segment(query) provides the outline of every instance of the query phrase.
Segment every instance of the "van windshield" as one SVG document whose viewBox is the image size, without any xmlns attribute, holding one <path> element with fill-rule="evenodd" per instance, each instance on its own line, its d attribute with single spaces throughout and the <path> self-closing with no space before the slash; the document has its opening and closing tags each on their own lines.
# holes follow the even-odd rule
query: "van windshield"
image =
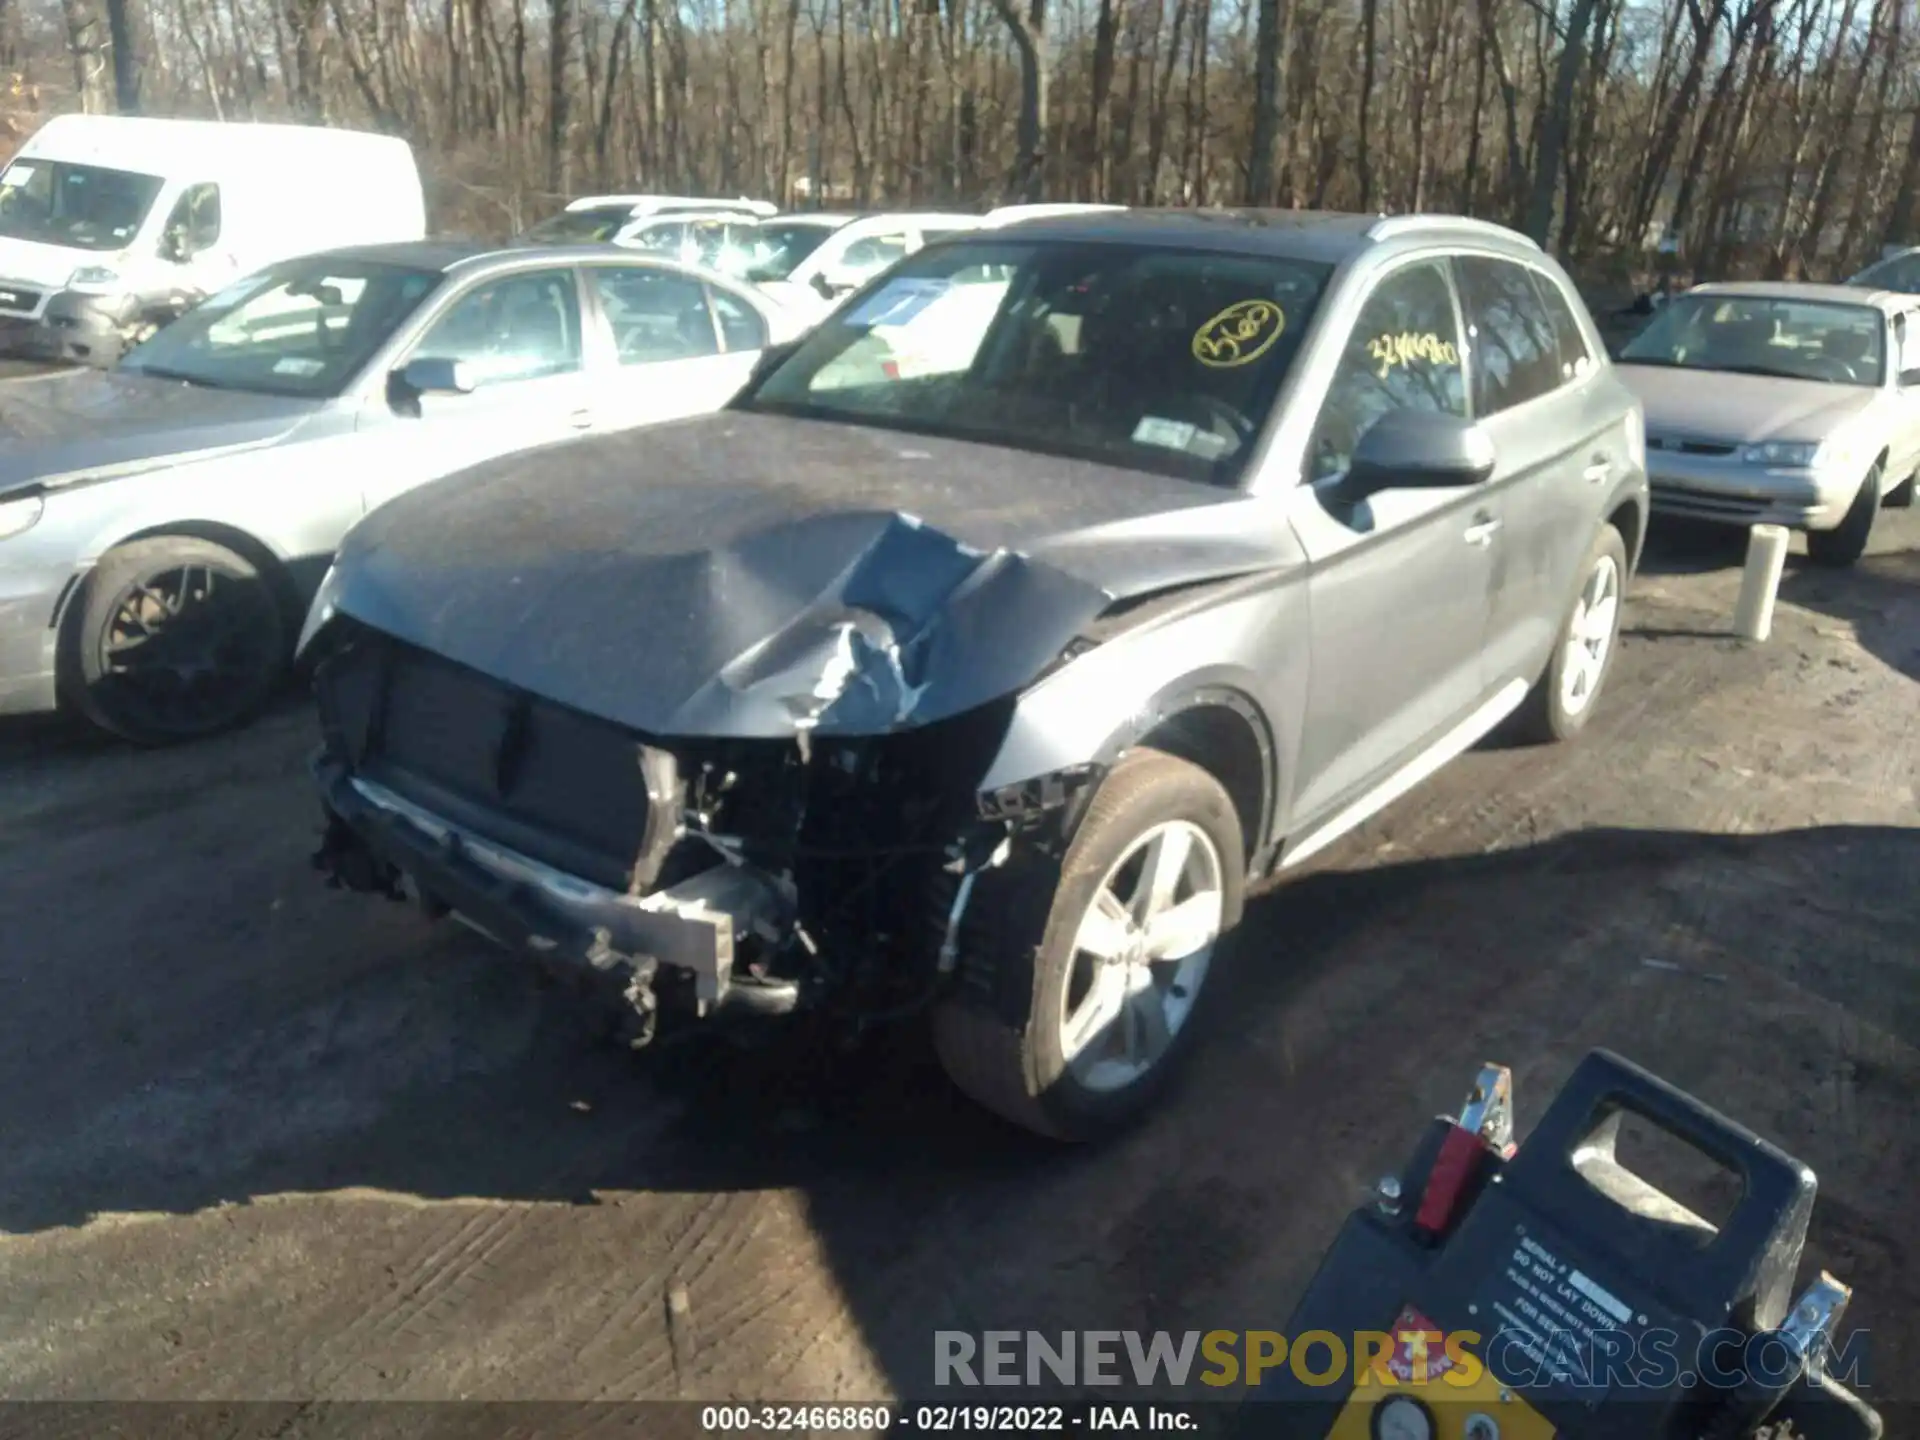
<svg viewBox="0 0 1920 1440">
<path fill-rule="evenodd" d="M 313 398 L 336 397 L 443 279 L 442 273 L 367 261 L 316 256 L 285 262 L 252 275 L 200 304 L 129 352 L 121 361 L 122 369 L 214 388 Z"/>
<path fill-rule="evenodd" d="M 90 251 L 110 251 L 124 248 L 135 238 L 164 185 L 163 177 L 35 157 L 14 161 L 0 176 L 0 236 Z"/>
</svg>

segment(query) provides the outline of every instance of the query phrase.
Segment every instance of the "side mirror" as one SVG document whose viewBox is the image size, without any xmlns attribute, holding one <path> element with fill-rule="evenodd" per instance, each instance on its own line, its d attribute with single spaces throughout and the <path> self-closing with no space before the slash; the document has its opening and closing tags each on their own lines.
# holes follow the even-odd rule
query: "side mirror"
<svg viewBox="0 0 1920 1440">
<path fill-rule="evenodd" d="M 841 287 L 836 286 L 823 272 L 815 274 L 811 283 L 812 287 L 823 299 L 830 300 L 835 299 L 841 292 Z"/>
<path fill-rule="evenodd" d="M 1405 410 L 1386 413 L 1360 436 L 1347 472 L 1338 487 L 1338 499 L 1352 504 L 1387 490 L 1453 488 L 1481 483 L 1493 473 L 1497 457 L 1490 437 L 1481 426 L 1461 418 L 1434 412 Z"/>
<path fill-rule="evenodd" d="M 191 258 L 193 252 L 188 235 L 184 230 L 172 229 L 163 233 L 159 247 L 159 252 L 162 259 L 175 263 L 183 263 Z"/>
<path fill-rule="evenodd" d="M 465 362 L 441 357 L 418 357 L 408 362 L 397 374 L 400 384 L 416 396 L 431 394 L 470 394 L 476 387 L 476 380 Z"/>
</svg>

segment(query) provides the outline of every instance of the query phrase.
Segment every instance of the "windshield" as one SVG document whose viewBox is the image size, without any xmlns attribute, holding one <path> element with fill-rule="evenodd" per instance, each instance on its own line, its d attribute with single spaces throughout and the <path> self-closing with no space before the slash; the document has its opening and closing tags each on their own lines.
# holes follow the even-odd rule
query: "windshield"
<svg viewBox="0 0 1920 1440">
<path fill-rule="evenodd" d="M 311 257 L 277 265 L 247 278 L 191 310 L 130 352 L 121 362 L 121 368 L 218 388 L 317 398 L 338 395 L 401 324 L 442 281 L 441 273 L 368 262 Z"/>
<path fill-rule="evenodd" d="M 13 162 L 0 177 L 0 236 L 93 251 L 119 250 L 134 240 L 164 185 L 163 178 L 152 175 L 35 158 Z"/>
<path fill-rule="evenodd" d="M 1680 297 L 1670 302 L 1619 354 L 1620 363 L 1706 370 L 1879 387 L 1885 371 L 1885 319 L 1877 308 L 1839 303 L 1710 294 Z"/>
<path fill-rule="evenodd" d="M 956 241 L 908 258 L 836 311 L 740 403 L 747 408 L 974 440 L 1037 451 L 1067 454 L 1224 486 L 1237 481 L 1331 272 L 1328 266 L 1285 259 L 1104 244 L 981 241 Z"/>
<path fill-rule="evenodd" d="M 538 223 L 525 232 L 525 238 L 553 244 L 611 242 L 631 220 L 633 208 L 630 204 L 564 211 Z"/>
<path fill-rule="evenodd" d="M 760 283 L 786 280 L 808 256 L 816 252 L 838 226 L 819 223 L 774 223 L 757 224 L 751 233 L 752 249 L 741 273 L 749 282 Z"/>
</svg>

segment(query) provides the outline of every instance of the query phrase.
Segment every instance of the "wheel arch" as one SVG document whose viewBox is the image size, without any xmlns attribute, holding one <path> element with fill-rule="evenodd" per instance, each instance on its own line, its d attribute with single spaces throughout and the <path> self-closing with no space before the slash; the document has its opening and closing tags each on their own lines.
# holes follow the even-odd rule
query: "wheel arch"
<svg viewBox="0 0 1920 1440">
<path fill-rule="evenodd" d="M 1203 686 L 1185 695 L 1152 716 L 1127 748 L 1151 747 L 1192 763 L 1219 781 L 1233 803 L 1242 827 L 1244 859 L 1250 875 L 1264 846 L 1273 810 L 1275 755 L 1270 726 L 1256 704 L 1240 691 L 1222 686 Z"/>
<path fill-rule="evenodd" d="M 173 537 L 202 540 L 228 548 L 252 564 L 267 581 L 288 625 L 297 629 L 302 617 L 298 588 L 286 559 L 251 532 L 233 525 L 206 519 L 188 519 L 159 522 L 121 536 L 100 550 L 101 557 L 136 542 Z M 82 585 L 70 585 L 62 600 L 62 610 L 69 610 Z M 54 624 L 62 623 L 63 616 L 56 615 Z"/>
</svg>

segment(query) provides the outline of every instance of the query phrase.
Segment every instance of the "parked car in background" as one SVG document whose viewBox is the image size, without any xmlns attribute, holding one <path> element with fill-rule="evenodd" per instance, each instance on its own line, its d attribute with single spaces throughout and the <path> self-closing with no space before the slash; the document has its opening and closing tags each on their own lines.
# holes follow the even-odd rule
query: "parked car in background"
<svg viewBox="0 0 1920 1440">
<path fill-rule="evenodd" d="M 1920 247 L 1908 247 L 1891 253 L 1851 278 L 1847 283 L 1851 286 L 1891 291 L 1907 294 L 1920 294 Z"/>
<path fill-rule="evenodd" d="M 786 215 L 761 222 L 751 239 L 754 247 L 739 273 L 792 310 L 816 318 L 893 263 L 939 239 L 978 228 L 982 222 L 979 216 L 942 213 L 892 213 L 867 215 L 822 214 Z"/>
<path fill-rule="evenodd" d="M 994 227 L 1035 219 L 1047 219 L 1119 211 L 1128 207 L 1106 203 L 1069 202 L 1019 203 L 993 208 L 986 213 L 982 222 L 985 226 Z"/>
<path fill-rule="evenodd" d="M 1911 504 L 1920 456 L 1920 296 L 1854 286 L 1756 282 L 1698 286 L 1671 300 L 1618 354 L 1620 375 L 1644 403 L 1654 511 L 1746 526 L 1772 522 L 1806 531 L 1809 557 L 1820 564 L 1849 565 L 1863 554 L 1882 503 Z"/>
<path fill-rule="evenodd" d="M 760 221 L 752 216 L 736 212 L 706 210 L 700 211 L 674 211 L 656 215 L 624 227 L 617 244 L 623 248 L 642 251 L 678 261 L 737 275 L 744 269 L 753 251 Z"/>
<path fill-rule="evenodd" d="M 1238 922 L 1247 884 L 1314 856 L 1512 715 L 1536 739 L 1570 738 L 1592 721 L 1607 675 L 1647 509 L 1639 414 L 1563 270 L 1519 234 L 1459 218 L 1134 212 L 1067 216 L 958 237 L 904 258 L 824 320 L 719 415 L 488 463 L 397 499 L 350 534 L 307 619 L 325 745 L 315 771 L 330 818 L 320 860 L 341 883 L 455 912 L 529 956 L 610 982 L 642 1041 L 660 1024 L 805 1011 L 850 1029 L 931 1010 L 940 1058 L 964 1091 L 1024 1126 L 1067 1139 L 1098 1135 L 1144 1108 L 1193 1039 L 1221 938 Z M 961 285 L 989 302 L 987 323 L 910 377 L 865 362 Z"/>
<path fill-rule="evenodd" d="M 420 482 L 501 453 L 717 409 L 743 384 L 763 346 L 792 334 L 791 322 L 746 285 L 612 248 L 511 249 L 419 242 L 345 249 L 279 263 L 231 286 L 130 352 L 118 369 L 14 379 L 0 388 L 0 713 L 45 710 L 64 700 L 97 724 L 139 742 L 157 742 L 199 735 L 243 719 L 266 697 L 286 664 L 307 598 L 341 536 L 367 512 Z"/>
<path fill-rule="evenodd" d="M 425 233 L 424 200 L 413 153 L 403 139 L 334 128 L 66 114 L 50 121 L 21 147 L 0 177 L 0 346 L 12 352 L 102 366 L 199 300 L 263 266 L 292 256 L 340 246 L 420 239 Z"/>
<path fill-rule="evenodd" d="M 529 243 L 548 244 L 621 243 L 634 229 L 657 216 L 702 212 L 754 218 L 778 214 L 776 205 L 744 198 L 726 199 L 654 195 L 596 195 L 576 199 L 562 211 L 529 227 L 519 238 Z"/>
</svg>

